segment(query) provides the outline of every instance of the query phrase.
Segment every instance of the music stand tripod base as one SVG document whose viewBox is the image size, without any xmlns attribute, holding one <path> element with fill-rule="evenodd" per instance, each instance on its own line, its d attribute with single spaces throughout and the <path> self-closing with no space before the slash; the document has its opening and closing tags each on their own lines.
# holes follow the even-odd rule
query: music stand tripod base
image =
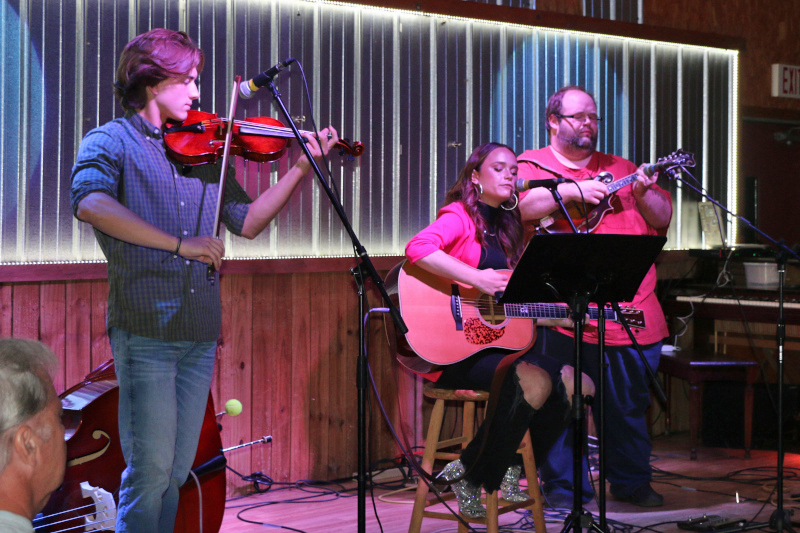
<svg viewBox="0 0 800 533">
<path fill-rule="evenodd" d="M 600 525 L 595 524 L 592 515 L 582 509 L 581 494 L 583 470 L 583 445 L 585 410 L 581 388 L 581 347 L 583 336 L 583 318 L 590 302 L 603 306 L 607 303 L 632 301 L 640 285 L 666 242 L 666 237 L 655 236 L 597 234 L 551 234 L 533 236 L 516 267 L 500 300 L 501 303 L 549 302 L 567 302 L 572 310 L 575 327 L 575 341 L 573 415 L 575 441 L 573 445 L 573 510 L 565 522 L 564 531 L 572 529 L 577 533 L 582 529 L 591 529 L 605 533 L 605 481 L 602 439 L 600 450 L 601 458 L 600 481 Z M 602 404 L 602 372 L 597 403 Z M 603 419 L 601 410 L 598 430 L 602 433 Z M 598 351 L 603 356 L 605 347 L 601 344 Z"/>
</svg>

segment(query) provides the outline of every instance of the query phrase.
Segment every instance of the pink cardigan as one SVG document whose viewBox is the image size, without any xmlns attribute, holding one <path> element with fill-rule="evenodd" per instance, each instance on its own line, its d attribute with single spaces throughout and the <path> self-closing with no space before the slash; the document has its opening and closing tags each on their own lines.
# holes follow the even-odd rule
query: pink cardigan
<svg viewBox="0 0 800 533">
<path fill-rule="evenodd" d="M 476 227 L 473 221 L 467 213 L 464 206 L 461 202 L 453 202 L 441 208 L 438 213 L 435 221 L 410 240 L 405 249 L 406 256 L 413 263 L 425 257 L 438 250 L 443 250 L 448 254 L 473 267 L 477 267 L 480 260 L 481 246 L 475 238 Z"/>
</svg>

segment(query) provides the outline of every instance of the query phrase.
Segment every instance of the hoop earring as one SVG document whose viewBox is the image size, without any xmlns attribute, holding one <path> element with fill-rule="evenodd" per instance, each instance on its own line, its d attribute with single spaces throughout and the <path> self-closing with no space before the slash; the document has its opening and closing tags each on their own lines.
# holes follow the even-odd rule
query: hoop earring
<svg viewBox="0 0 800 533">
<path fill-rule="evenodd" d="M 483 189 L 482 184 L 478 182 L 479 183 L 476 183 L 478 189 L 478 193 L 479 199 L 483 194 Z"/>
<path fill-rule="evenodd" d="M 501 203 L 501 208 L 507 211 L 512 211 L 517 207 L 519 202 L 519 198 L 518 195 L 514 194 L 511 196 L 515 198 L 515 204 L 511 207 L 506 207 L 502 204 Z"/>
</svg>

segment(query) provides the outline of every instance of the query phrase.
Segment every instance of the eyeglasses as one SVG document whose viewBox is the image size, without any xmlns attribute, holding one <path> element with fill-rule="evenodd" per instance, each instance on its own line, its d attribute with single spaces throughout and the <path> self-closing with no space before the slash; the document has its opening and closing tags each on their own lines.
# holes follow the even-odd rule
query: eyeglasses
<svg viewBox="0 0 800 533">
<path fill-rule="evenodd" d="M 583 123 L 588 118 L 590 122 L 597 122 L 602 121 L 602 118 L 595 114 L 578 113 L 571 115 L 564 115 L 556 113 L 555 115 L 560 118 L 565 118 L 574 119 L 581 123 Z"/>
</svg>

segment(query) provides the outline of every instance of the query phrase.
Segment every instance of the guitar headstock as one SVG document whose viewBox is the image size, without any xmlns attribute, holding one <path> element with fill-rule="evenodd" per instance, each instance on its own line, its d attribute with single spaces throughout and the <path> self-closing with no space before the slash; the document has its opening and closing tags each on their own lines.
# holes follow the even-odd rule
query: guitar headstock
<svg viewBox="0 0 800 533">
<path fill-rule="evenodd" d="M 644 312 L 639 309 L 631 307 L 624 307 L 620 309 L 621 313 L 626 321 L 630 327 L 637 328 L 641 329 L 646 327 L 645 320 Z"/>
<path fill-rule="evenodd" d="M 694 155 L 681 149 L 679 149 L 669 155 L 658 159 L 656 164 L 661 165 L 665 165 L 667 170 L 673 170 L 677 167 L 694 167 L 695 165 Z"/>
</svg>

